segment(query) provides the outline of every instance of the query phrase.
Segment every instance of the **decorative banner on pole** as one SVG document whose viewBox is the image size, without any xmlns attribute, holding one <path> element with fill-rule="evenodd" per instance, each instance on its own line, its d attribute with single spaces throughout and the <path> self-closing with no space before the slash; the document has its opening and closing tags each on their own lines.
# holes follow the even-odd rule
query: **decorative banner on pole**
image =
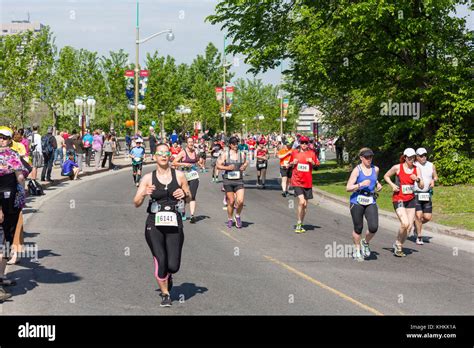
<svg viewBox="0 0 474 348">
<path fill-rule="evenodd" d="M 147 88 L 148 83 L 149 71 L 147 70 L 141 70 L 139 76 L 140 76 L 139 81 L 139 100 L 141 101 L 144 99 Z"/>
<path fill-rule="evenodd" d="M 202 129 L 201 122 L 199 121 L 195 121 L 194 124 L 194 130 L 200 130 Z"/>
<path fill-rule="evenodd" d="M 226 87 L 226 100 L 227 110 L 230 110 L 230 108 L 233 103 L 233 99 L 234 87 L 232 86 L 228 86 L 230 87 Z"/>
<path fill-rule="evenodd" d="M 220 102 L 221 100 L 222 102 L 223 94 L 223 88 L 221 87 L 215 87 L 216 96 L 216 100 Z"/>
<path fill-rule="evenodd" d="M 283 106 L 282 104 L 283 110 L 283 116 L 287 116 L 288 115 L 289 99 L 283 99 Z"/>
<path fill-rule="evenodd" d="M 134 77 L 134 71 L 132 70 L 127 70 L 125 71 L 126 89 L 126 95 L 131 104 L 135 103 L 134 102 L 134 84 L 135 86 Z"/>
</svg>

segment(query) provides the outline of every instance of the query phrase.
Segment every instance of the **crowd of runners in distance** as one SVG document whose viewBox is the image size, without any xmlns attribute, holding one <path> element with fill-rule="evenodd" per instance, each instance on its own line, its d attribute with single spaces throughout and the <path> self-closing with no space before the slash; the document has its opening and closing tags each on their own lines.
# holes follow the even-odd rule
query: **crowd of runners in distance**
<svg viewBox="0 0 474 348">
<path fill-rule="evenodd" d="M 141 177 L 142 165 L 145 154 L 142 138 L 138 136 L 133 139 L 130 152 L 134 182 L 138 187 L 134 202 L 138 208 L 148 196 L 146 230 L 146 240 L 153 255 L 156 279 L 161 290 L 162 306 L 171 306 L 170 291 L 172 287 L 172 275 L 179 270 L 184 239 L 183 222 L 187 220 L 192 224 L 196 223 L 196 200 L 202 173 L 206 172 L 207 161 L 210 156 L 211 183 L 222 183 L 221 190 L 224 194 L 224 208 L 227 212 L 226 226 L 230 230 L 234 225 L 239 230 L 243 225 L 241 215 L 244 207 L 245 189 L 245 178 L 248 174 L 249 167 L 255 168 L 257 176 L 256 186 L 263 191 L 266 187 L 267 171 L 271 157 L 278 159 L 279 173 L 281 184 L 281 195 L 286 198 L 292 194 L 297 199 L 296 220 L 293 232 L 300 234 L 305 232 L 304 221 L 309 200 L 313 198 L 313 172 L 325 159 L 326 147 L 331 151 L 329 143 L 302 135 L 249 135 L 244 138 L 234 135 L 227 138 L 223 134 L 210 138 L 207 132 L 202 136 L 190 136 L 182 140 L 174 133 L 164 142 L 150 144 L 157 166 L 153 172 Z M 423 246 L 422 225 L 431 220 L 432 208 L 431 198 L 437 175 L 435 166 L 427 160 L 427 150 L 407 148 L 401 156 L 400 161 L 385 173 L 384 180 L 393 190 L 392 203 L 401 224 L 393 246 L 393 254 L 398 257 L 406 256 L 403 250 L 403 244 L 412 228 L 417 234 L 416 243 Z M 362 148 L 359 153 L 359 162 L 352 171 L 347 182 L 346 189 L 350 193 L 349 206 L 353 224 L 354 260 L 361 261 L 371 256 L 370 242 L 377 232 L 379 225 L 377 198 L 382 185 L 379 181 L 379 168 L 373 164 L 374 152 L 369 148 Z M 367 231 L 363 237 L 364 216 L 367 222 Z"/>
</svg>

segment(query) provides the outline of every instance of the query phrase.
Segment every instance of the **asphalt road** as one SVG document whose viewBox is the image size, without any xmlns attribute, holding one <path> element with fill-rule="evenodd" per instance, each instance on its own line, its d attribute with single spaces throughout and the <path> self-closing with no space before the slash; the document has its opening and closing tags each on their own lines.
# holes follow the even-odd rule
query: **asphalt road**
<svg viewBox="0 0 474 348">
<path fill-rule="evenodd" d="M 335 315 L 474 314 L 472 246 L 456 239 L 434 236 L 422 247 L 409 240 L 405 246 L 406 258 L 393 257 L 392 246 L 396 233 L 396 224 L 383 224 L 371 244 L 373 255 L 370 260 L 358 262 L 341 252 L 344 246 L 350 246 L 352 226 L 348 208 L 316 198 L 317 204 L 310 204 L 305 224 L 307 229 L 305 234 L 293 233 L 295 218 L 294 198 L 283 198 L 279 193 L 277 165 L 273 160 L 270 166 L 268 189 L 260 190 L 255 188 L 256 168 L 250 168 L 246 179 L 245 206 L 243 214 L 244 228 L 228 230 L 225 225 L 226 213 L 222 208 L 221 184 L 210 183 L 210 173 L 201 174 L 197 213 L 199 221 L 194 226 L 185 221 L 185 238 L 181 268 L 174 278 L 175 286 L 172 291 L 173 308 L 160 308 L 158 288 L 153 275 L 152 257 L 144 238 L 146 204 L 137 210 L 131 202 L 137 187 L 132 185 L 131 169 L 87 178 L 49 190 L 37 211 L 27 210 L 25 242 L 38 245 L 38 262 L 28 259 L 8 269 L 9 276 L 18 281 L 18 285 L 10 289 L 15 297 L 0 306 L 0 313 L 8 315 L 53 315 L 57 314 L 90 315 L 104 314 L 133 315 L 163 314 L 224 315 L 268 314 L 273 315 Z M 147 166 L 145 172 L 151 171 L 153 166 Z"/>
</svg>

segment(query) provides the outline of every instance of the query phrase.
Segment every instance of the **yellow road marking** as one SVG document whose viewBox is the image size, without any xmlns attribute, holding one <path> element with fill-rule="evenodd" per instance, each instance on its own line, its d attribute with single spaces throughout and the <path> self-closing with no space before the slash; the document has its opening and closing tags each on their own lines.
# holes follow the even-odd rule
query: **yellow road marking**
<svg viewBox="0 0 474 348">
<path fill-rule="evenodd" d="M 324 289 L 329 291 L 338 296 L 376 315 L 384 315 L 384 314 L 369 306 L 364 304 L 341 292 L 313 278 L 284 263 L 269 256 L 264 255 L 264 257 L 270 261 L 275 263 L 305 279 L 312 283 L 317 285 Z"/>
<path fill-rule="evenodd" d="M 229 233 L 222 230 L 219 231 L 222 233 L 233 240 L 240 243 L 240 241 L 238 240 L 230 234 Z"/>
</svg>

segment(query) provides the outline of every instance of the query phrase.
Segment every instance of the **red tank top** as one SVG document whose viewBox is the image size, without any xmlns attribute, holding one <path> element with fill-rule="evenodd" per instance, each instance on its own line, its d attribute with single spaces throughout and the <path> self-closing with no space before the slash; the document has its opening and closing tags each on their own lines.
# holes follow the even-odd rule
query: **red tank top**
<svg viewBox="0 0 474 348">
<path fill-rule="evenodd" d="M 412 200 L 414 197 L 414 185 L 415 181 L 410 178 L 410 175 L 413 174 L 417 175 L 417 168 L 414 166 L 411 174 L 407 174 L 404 170 L 403 162 L 400 166 L 400 170 L 398 175 L 399 181 L 398 185 L 400 189 L 398 192 L 393 193 L 392 201 L 395 202 L 402 201 L 404 202 Z"/>
</svg>

